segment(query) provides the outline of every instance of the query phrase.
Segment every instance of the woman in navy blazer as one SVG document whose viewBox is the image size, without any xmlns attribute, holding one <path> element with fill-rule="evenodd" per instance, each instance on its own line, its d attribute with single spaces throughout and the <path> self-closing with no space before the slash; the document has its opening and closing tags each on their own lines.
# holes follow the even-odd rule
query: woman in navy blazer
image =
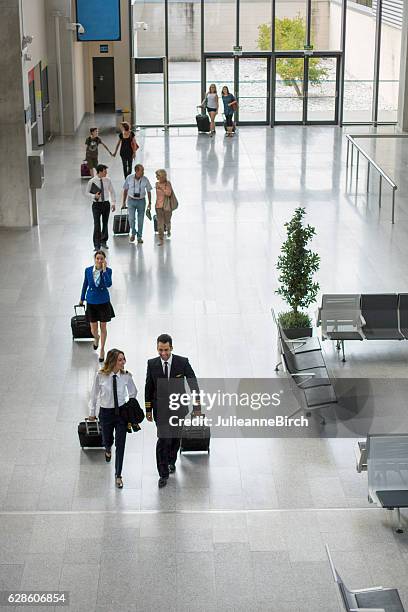
<svg viewBox="0 0 408 612">
<path fill-rule="evenodd" d="M 107 324 L 115 315 L 110 299 L 108 288 L 112 286 L 112 270 L 106 266 L 106 256 L 103 251 L 99 250 L 94 254 L 95 266 L 86 267 L 80 302 L 81 306 L 85 299 L 87 304 L 86 311 L 86 315 L 87 319 L 90 323 L 92 334 L 94 338 L 94 350 L 98 350 L 99 338 L 101 342 L 99 361 L 103 363 L 105 356 L 105 346 L 107 335 Z M 100 335 L 98 328 L 98 322 L 100 326 Z"/>
</svg>

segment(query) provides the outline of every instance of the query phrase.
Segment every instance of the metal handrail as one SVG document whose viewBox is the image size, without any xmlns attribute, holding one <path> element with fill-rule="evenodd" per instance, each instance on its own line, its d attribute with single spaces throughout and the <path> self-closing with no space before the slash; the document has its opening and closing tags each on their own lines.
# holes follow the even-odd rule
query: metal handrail
<svg viewBox="0 0 408 612">
<path fill-rule="evenodd" d="M 355 146 L 357 153 L 356 188 L 358 184 L 359 164 L 359 158 L 360 154 L 368 161 L 367 178 L 367 193 L 369 192 L 370 170 L 372 165 L 380 175 L 379 186 L 379 201 L 378 199 L 379 208 L 381 208 L 382 198 L 382 180 L 384 179 L 390 186 L 392 190 L 392 210 L 391 221 L 393 225 L 395 222 L 395 194 L 398 187 L 394 182 L 382 168 L 363 150 L 361 146 L 356 143 L 355 138 L 408 138 L 408 135 L 396 134 L 346 134 L 347 146 L 346 167 L 349 168 L 349 163 L 350 143 L 352 147 L 351 152 L 351 166 L 353 166 L 354 148 Z"/>
</svg>

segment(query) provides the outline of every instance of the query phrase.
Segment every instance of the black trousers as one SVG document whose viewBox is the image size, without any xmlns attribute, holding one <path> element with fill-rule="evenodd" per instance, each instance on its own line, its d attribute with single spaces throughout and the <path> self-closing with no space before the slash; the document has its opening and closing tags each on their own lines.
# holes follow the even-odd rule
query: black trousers
<svg viewBox="0 0 408 612">
<path fill-rule="evenodd" d="M 233 115 L 231 114 L 226 114 L 225 117 L 226 126 L 228 127 L 232 127 L 233 125 Z"/>
<path fill-rule="evenodd" d="M 117 478 L 122 475 L 122 470 L 127 432 L 127 424 L 122 416 L 115 415 L 115 410 L 100 407 L 99 419 L 101 426 L 103 444 L 109 452 L 115 441 L 115 474 Z"/>
<path fill-rule="evenodd" d="M 123 157 L 122 155 L 121 159 L 122 159 L 124 178 L 126 179 L 132 172 L 132 168 L 133 158 L 131 157 Z"/>
<path fill-rule="evenodd" d="M 177 460 L 177 455 L 180 447 L 182 426 L 178 428 L 172 428 L 175 432 L 171 434 L 176 437 L 158 437 L 156 447 L 156 458 L 158 473 L 161 478 L 165 478 L 169 477 L 169 464 L 175 464 Z"/>
<path fill-rule="evenodd" d="M 108 201 L 100 202 L 94 201 L 92 205 L 92 210 L 94 222 L 94 228 L 93 237 L 94 249 L 101 249 L 101 243 L 106 243 L 108 239 L 108 223 L 110 212 L 110 202 Z M 102 221 L 102 229 L 101 226 L 101 219 Z"/>
</svg>

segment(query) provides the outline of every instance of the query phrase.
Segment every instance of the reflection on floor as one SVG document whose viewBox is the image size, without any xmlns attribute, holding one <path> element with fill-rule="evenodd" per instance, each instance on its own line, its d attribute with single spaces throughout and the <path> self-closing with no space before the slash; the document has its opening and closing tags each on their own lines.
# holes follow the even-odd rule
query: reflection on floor
<svg viewBox="0 0 408 612">
<path fill-rule="evenodd" d="M 77 443 L 76 425 L 87 411 L 88 394 L 98 363 L 89 344 L 72 344 L 69 320 L 80 293 L 84 266 L 92 264 L 92 215 L 79 175 L 87 124 L 75 138 L 57 139 L 46 148 L 46 184 L 40 195 L 40 229 L 1 232 L 0 362 L 6 374 L 0 380 L 0 426 L 4 434 L 0 448 L 0 589 L 70 589 L 72 611 L 150 610 L 336 611 L 340 609 L 323 547 L 328 543 L 344 580 L 353 588 L 380 584 L 398 587 L 407 606 L 408 534 L 395 535 L 389 514 L 368 505 L 366 475 L 355 473 L 352 439 L 312 439 L 212 440 L 211 455 L 183 456 L 166 489 L 158 490 L 154 456 L 155 428 L 147 424 L 127 441 L 123 491 L 114 490 L 112 468 L 98 451 L 82 452 Z M 345 193 L 345 140 L 337 128 L 278 128 L 241 128 L 235 138 L 197 136 L 195 129 L 138 133 L 141 148 L 138 155 L 152 181 L 155 168 L 167 167 L 181 205 L 174 215 L 173 235 L 162 248 L 156 247 L 151 223 L 145 219 L 144 246 L 136 246 L 123 237 L 110 238 L 109 264 L 113 269 L 112 301 L 117 315 L 109 328 L 109 347 L 122 347 L 142 397 L 146 359 L 155 355 L 155 339 L 160 332 L 172 333 L 176 353 L 187 355 L 200 377 L 275 377 L 276 337 L 269 310 L 277 302 L 275 262 L 284 236 L 284 225 L 297 205 L 306 206 L 308 221 L 317 227 L 315 246 L 322 259 L 319 276 L 322 292 L 400 292 L 408 290 L 408 216 L 402 199 L 398 201 L 396 226 L 391 227 L 387 195 L 380 212 L 374 200 Z M 336 376 L 406 377 L 407 343 L 349 343 L 347 364 L 342 364 L 332 344 L 324 343 L 327 365 Z M 110 160 L 102 149 L 101 162 L 106 161 L 119 196 L 122 180 L 120 159 Z M 100 133 L 111 149 L 116 139 L 105 118 Z"/>
</svg>

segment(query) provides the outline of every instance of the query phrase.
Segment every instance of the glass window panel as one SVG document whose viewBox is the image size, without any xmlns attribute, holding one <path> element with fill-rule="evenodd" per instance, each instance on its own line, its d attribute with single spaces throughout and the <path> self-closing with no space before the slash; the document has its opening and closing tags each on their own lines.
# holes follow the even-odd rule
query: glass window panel
<svg viewBox="0 0 408 612">
<path fill-rule="evenodd" d="M 164 36 L 165 32 L 165 15 L 164 2 L 146 2 L 142 0 L 135 0 L 133 4 L 134 39 L 134 51 L 135 57 L 151 57 L 164 56 L 165 52 Z M 135 91 L 136 117 L 138 125 L 162 125 L 164 121 L 164 101 L 163 74 L 141 74 L 135 76 Z M 148 30 L 143 29 L 142 23 L 148 24 Z"/>
<path fill-rule="evenodd" d="M 227 51 L 232 52 L 236 41 L 236 5 L 235 0 L 205 0 L 204 11 L 204 47 L 206 52 L 223 52 Z"/>
<path fill-rule="evenodd" d="M 244 51 L 271 51 L 271 28 L 272 6 L 271 0 L 240 0 L 240 44 Z"/>
<path fill-rule="evenodd" d="M 312 0 L 311 38 L 311 42 L 315 50 L 340 50 L 341 46 L 341 15 L 342 7 L 340 2 L 323 2 L 320 0 Z"/>
<path fill-rule="evenodd" d="M 304 62 L 303 58 L 276 58 L 276 81 L 275 104 L 275 121 L 292 122 L 301 122 L 303 119 L 303 89 L 304 67 Z M 289 74 L 296 75 L 289 79 Z"/>
<path fill-rule="evenodd" d="M 292 2 L 285 0 L 276 0 L 275 29 L 275 50 L 303 50 L 306 39 L 306 2 L 301 0 Z"/>
<path fill-rule="evenodd" d="M 169 62 L 168 66 L 169 74 L 169 102 L 170 124 L 186 124 L 194 122 L 196 107 L 201 101 L 201 68 L 200 59 L 201 46 L 200 39 L 201 27 L 200 23 L 201 17 L 201 7 L 200 0 L 188 3 L 175 1 L 169 1 Z"/>
<path fill-rule="evenodd" d="M 392 121 L 397 121 L 399 86 L 399 78 L 401 47 L 401 29 L 395 26 L 390 25 L 383 20 L 381 34 L 380 72 L 379 87 L 378 120 L 387 122 Z"/>
<path fill-rule="evenodd" d="M 239 58 L 239 121 L 264 122 L 267 120 L 267 82 L 268 74 L 266 58 Z"/>
<path fill-rule="evenodd" d="M 343 117 L 345 122 L 370 122 L 372 118 L 372 105 L 374 68 L 375 34 L 376 25 L 374 15 L 367 11 L 363 11 L 351 3 L 347 3 L 347 16 L 345 62 L 344 103 L 344 113 Z"/>
<path fill-rule="evenodd" d="M 336 70 L 337 62 L 335 58 L 309 58 L 309 73 L 308 92 L 307 119 L 310 121 L 334 121 L 335 117 L 336 93 Z"/>
</svg>

